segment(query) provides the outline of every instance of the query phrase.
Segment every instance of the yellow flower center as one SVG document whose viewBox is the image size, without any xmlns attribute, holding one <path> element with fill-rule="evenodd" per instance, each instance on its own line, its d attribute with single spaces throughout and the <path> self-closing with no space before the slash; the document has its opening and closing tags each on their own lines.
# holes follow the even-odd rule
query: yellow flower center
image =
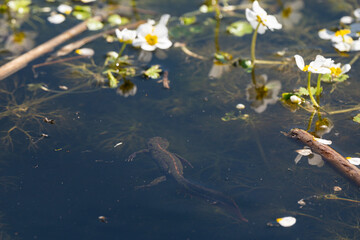
<svg viewBox="0 0 360 240">
<path fill-rule="evenodd" d="M 340 75 L 342 72 L 341 68 L 337 67 L 332 67 L 330 68 L 331 72 L 331 75 L 336 76 L 336 77 Z"/>
<path fill-rule="evenodd" d="M 149 45 L 156 45 L 154 44 L 158 43 L 158 37 L 155 35 L 147 34 L 145 37 L 145 39 Z"/>
<path fill-rule="evenodd" d="M 266 27 L 266 25 L 263 20 L 258 14 L 257 16 L 257 21 L 262 24 L 262 25 Z"/>
<path fill-rule="evenodd" d="M 346 35 L 351 33 L 352 32 L 348 29 L 343 29 L 339 30 L 335 32 L 335 36 L 340 36 L 344 37 Z"/>
<path fill-rule="evenodd" d="M 285 18 L 289 18 L 290 14 L 291 16 L 292 11 L 291 7 L 286 7 L 288 8 L 284 8 L 282 11 L 282 17 Z"/>
<path fill-rule="evenodd" d="M 307 70 L 308 72 L 309 65 L 306 65 L 303 69 L 302 71 L 306 72 Z"/>
</svg>

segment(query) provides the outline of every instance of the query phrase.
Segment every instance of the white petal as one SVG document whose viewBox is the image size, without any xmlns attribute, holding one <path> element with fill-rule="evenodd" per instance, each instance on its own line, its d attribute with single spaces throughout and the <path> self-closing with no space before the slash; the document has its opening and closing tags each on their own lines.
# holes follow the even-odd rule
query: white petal
<svg viewBox="0 0 360 240">
<path fill-rule="evenodd" d="M 311 154 L 312 154 L 312 153 L 311 149 L 309 149 L 305 148 L 307 149 L 302 149 L 296 150 L 297 153 L 303 156 L 307 156 Z"/>
<path fill-rule="evenodd" d="M 281 29 L 282 27 L 282 25 L 277 21 L 276 17 L 275 17 L 271 15 L 270 14 L 267 18 L 267 26 L 268 26 L 270 30 L 277 29 Z"/>
<path fill-rule="evenodd" d="M 294 57 L 296 62 L 296 66 L 297 65 L 299 69 L 303 71 L 303 70 L 305 66 L 304 59 L 299 55 L 295 55 Z"/>
<path fill-rule="evenodd" d="M 360 165 L 360 158 L 356 158 L 348 157 L 346 158 L 351 164 L 356 165 Z"/>
<path fill-rule="evenodd" d="M 122 32 L 118 29 L 116 29 L 115 32 L 116 36 L 118 39 L 122 39 Z"/>
<path fill-rule="evenodd" d="M 355 17 L 359 19 L 360 17 L 360 8 L 356 8 L 358 9 L 355 9 L 353 13 Z"/>
<path fill-rule="evenodd" d="M 65 21 L 65 16 L 61 14 L 55 14 L 50 16 L 46 19 L 51 23 L 56 24 L 59 24 Z"/>
<path fill-rule="evenodd" d="M 140 37 L 135 39 L 134 40 L 132 43 L 133 46 L 135 47 L 139 47 L 144 43 L 146 43 L 146 40 L 144 38 Z"/>
<path fill-rule="evenodd" d="M 360 49 L 360 40 L 355 40 L 357 41 L 353 41 L 350 48 L 351 51 L 359 51 Z"/>
<path fill-rule="evenodd" d="M 351 24 L 353 22 L 353 18 L 350 16 L 343 16 L 342 18 L 341 16 L 340 23 L 345 24 Z"/>
<path fill-rule="evenodd" d="M 245 109 L 245 105 L 240 103 L 236 105 L 236 108 L 239 110 Z"/>
<path fill-rule="evenodd" d="M 60 13 L 69 14 L 72 12 L 73 8 L 71 6 L 64 4 L 60 4 L 62 5 L 59 5 L 57 9 Z"/>
<path fill-rule="evenodd" d="M 334 47 L 341 52 L 348 52 L 352 49 L 352 45 L 342 42 L 336 42 L 338 43 L 333 43 L 333 47 Z"/>
<path fill-rule="evenodd" d="M 345 64 L 341 69 L 341 73 L 343 74 L 348 72 L 351 68 L 351 65 L 349 64 Z"/>
<path fill-rule="evenodd" d="M 254 1 L 252 7 L 253 11 L 258 15 L 265 15 L 265 16 L 267 15 L 266 11 L 262 8 L 260 6 L 258 2 L 259 1 Z"/>
<path fill-rule="evenodd" d="M 332 141 L 330 140 L 313 137 L 315 138 L 313 139 L 323 144 L 327 145 L 331 145 L 332 143 Z"/>
<path fill-rule="evenodd" d="M 93 56 L 95 52 L 94 51 L 93 49 L 89 48 L 80 48 L 82 49 L 77 49 L 75 52 L 80 55 L 82 56 L 86 56 L 89 57 Z"/>
<path fill-rule="evenodd" d="M 318 33 L 318 35 L 321 39 L 328 40 L 332 39 L 335 35 L 335 33 L 326 29 L 321 29 Z"/>
<path fill-rule="evenodd" d="M 143 36 L 144 38 L 147 34 L 152 33 L 153 28 L 152 24 L 146 23 L 145 24 L 141 24 L 137 29 L 136 31 L 137 31 L 138 36 Z"/>
<path fill-rule="evenodd" d="M 153 51 L 157 48 L 156 47 L 155 45 L 150 45 L 146 42 L 141 44 L 141 49 L 142 49 L 146 51 Z"/>
<path fill-rule="evenodd" d="M 159 38 L 167 37 L 168 35 L 168 30 L 166 26 L 162 25 L 157 25 L 154 29 L 152 34 L 155 35 Z"/>
<path fill-rule="evenodd" d="M 294 160 L 295 164 L 296 164 L 301 160 L 302 156 L 301 154 L 298 154 Z"/>
<path fill-rule="evenodd" d="M 255 22 L 256 22 L 256 25 L 258 24 L 256 16 L 256 13 L 251 10 L 247 8 L 246 9 L 246 18 L 250 23 Z M 253 27 L 255 30 L 256 27 L 255 25 L 255 28 Z"/>
<path fill-rule="evenodd" d="M 277 218 L 276 221 L 283 227 L 289 227 L 293 226 L 296 222 L 296 218 L 295 218 L 291 216 L 287 216 L 289 217 Z"/>
<path fill-rule="evenodd" d="M 164 25 L 164 27 L 167 23 L 170 17 L 170 15 L 169 14 L 165 14 L 163 15 L 162 15 L 160 19 L 158 24 L 160 25 Z"/>
<path fill-rule="evenodd" d="M 163 39 L 159 39 L 157 45 L 156 43 L 156 47 L 160 48 L 161 49 L 167 49 L 171 47 L 172 46 L 172 42 L 167 38 L 161 38 Z"/>
<path fill-rule="evenodd" d="M 260 34 L 264 34 L 266 31 L 267 29 L 268 28 L 262 25 L 260 25 L 258 29 L 258 33 Z"/>
</svg>

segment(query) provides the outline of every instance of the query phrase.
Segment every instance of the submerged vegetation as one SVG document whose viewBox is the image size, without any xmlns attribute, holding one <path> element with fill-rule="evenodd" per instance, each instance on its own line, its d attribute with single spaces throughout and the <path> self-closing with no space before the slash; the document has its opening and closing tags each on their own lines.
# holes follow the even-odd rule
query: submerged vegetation
<svg viewBox="0 0 360 240">
<path fill-rule="evenodd" d="M 312 225 L 320 238 L 356 239 L 360 234 L 358 211 L 359 195 L 358 190 L 326 165 L 321 156 L 306 147 L 293 152 L 295 147 L 278 132 L 297 127 L 309 132 L 321 143 L 330 143 L 323 138 L 331 138 L 337 147 L 349 156 L 348 162 L 357 166 L 359 152 L 356 148 L 359 142 L 360 106 L 358 92 L 360 84 L 355 73 L 359 67 L 360 35 L 360 2 L 341 0 L 345 8 L 339 9 L 338 2 L 324 1 L 332 7 L 319 13 L 314 7 L 322 4 L 304 0 L 282 1 L 243 1 L 209 0 L 196 7 L 192 1 L 185 1 L 188 11 L 184 13 L 177 9 L 170 15 L 162 10 L 152 10 L 151 4 L 133 0 L 125 3 L 113 1 L 67 1 L 5 0 L 0 6 L 1 67 L 0 91 L 0 134 L 2 151 L 9 152 L 24 148 L 41 149 L 41 143 L 49 142 L 45 147 L 56 151 L 56 139 L 64 136 L 79 150 L 85 145 L 104 153 L 116 151 L 116 157 L 124 158 L 153 136 L 162 136 L 168 139 L 174 152 L 185 153 L 195 167 L 201 165 L 201 169 L 185 169 L 183 173 L 224 188 L 224 192 L 231 192 L 237 202 L 244 201 L 248 208 L 244 214 L 254 225 L 291 227 L 295 225 L 302 229 Z M 18 67 L 16 61 L 40 42 L 45 42 L 53 36 L 62 36 L 64 29 L 79 23 L 86 23 L 87 32 L 77 30 L 78 39 L 49 53 L 45 50 L 34 63 L 24 60 Z M 55 127 L 57 132 L 51 136 L 54 140 L 48 140 L 49 134 Z M 10 63 L 17 70 L 6 72 Z M 275 200 L 267 200 L 269 195 Z"/>
</svg>

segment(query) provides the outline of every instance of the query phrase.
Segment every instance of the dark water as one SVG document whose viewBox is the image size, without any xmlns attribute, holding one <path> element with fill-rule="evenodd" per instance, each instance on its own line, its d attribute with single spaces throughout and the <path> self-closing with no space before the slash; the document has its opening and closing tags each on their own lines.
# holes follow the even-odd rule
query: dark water
<svg viewBox="0 0 360 240">
<path fill-rule="evenodd" d="M 8 113 L 10 104 L 28 103 L 28 109 L 0 116 L 1 137 L 5 140 L 8 131 L 16 126 L 10 133 L 12 144 L 2 143 L 1 158 L 1 198 L 0 202 L 2 239 L 347 239 L 358 239 L 358 234 L 358 189 L 326 164 L 321 168 L 309 165 L 305 157 L 295 166 L 294 159 L 297 154 L 293 151 L 304 147 L 280 133 L 295 127 L 306 129 L 311 113 L 300 109 L 293 113 L 278 100 L 268 105 L 260 114 L 250 105 L 255 101 L 246 99 L 246 91 L 253 78 L 244 69 L 232 67 L 219 78 L 210 79 L 208 75 L 213 64 L 212 59 L 218 40 L 220 50 L 230 52 L 234 57 L 249 58 L 251 35 L 238 38 L 226 33 L 226 25 L 245 17 L 240 9 L 237 16 L 225 15 L 221 22 L 218 39 L 214 41 L 215 21 L 212 13 L 199 16 L 196 26 L 201 30 L 195 33 L 184 27 L 179 34 L 177 17 L 199 8 L 201 1 L 138 1 L 138 7 L 159 12 L 153 18 L 158 19 L 163 12 L 174 16 L 168 24 L 172 41 L 185 42 L 190 50 L 209 59 L 201 60 L 188 56 L 178 48 L 166 49 L 167 59 L 162 59 L 154 55 L 149 65 L 160 64 L 163 69 L 169 71 L 170 89 L 163 89 L 161 83 L 138 76 L 131 80 L 138 86 L 136 95 L 125 98 L 117 94 L 115 90 L 87 84 L 94 76 L 69 75 L 71 67 L 60 64 L 39 69 L 39 76 L 35 79 L 30 66 L 0 82 L 1 92 L 1 114 Z M 303 18 L 294 30 L 268 32 L 258 37 L 257 58 L 279 60 L 273 53 L 287 48 L 286 58 L 298 54 L 305 56 L 307 62 L 319 53 L 343 63 L 349 62 L 354 55 L 339 57 L 328 42 L 317 37 L 317 30 L 336 26 L 339 17 L 351 14 L 355 3 L 347 3 L 347 9 L 338 9 L 332 1 L 317 2 L 308 1 L 302 10 Z M 197 184 L 218 190 L 234 199 L 249 222 L 238 222 L 222 209 L 185 191 L 172 179 L 149 188 L 136 190 L 137 186 L 147 184 L 163 174 L 148 154 L 141 154 L 131 163 L 124 161 L 131 153 L 146 148 L 147 139 L 159 135 L 170 142 L 169 150 L 187 159 L 195 168 L 184 168 L 184 176 Z M 322 116 L 330 119 L 335 127 L 323 137 L 333 141 L 333 147 L 345 156 L 356 156 L 360 139 L 358 123 L 351 121 L 356 112 Z M 320 100 L 328 111 L 353 107 L 359 102 L 357 69 L 360 63 L 356 62 L 349 73 L 349 81 L 340 84 L 331 92 L 333 85 L 323 83 L 324 91 Z M 268 82 L 279 80 L 282 85 L 278 95 L 306 85 L 306 73 L 301 73 L 293 63 L 283 68 L 273 65 L 257 66 L 255 73 L 258 80 L 262 74 L 267 74 Z M 109 44 L 100 39 L 87 45 L 95 50 L 94 63 L 101 66 L 106 52 L 112 50 L 119 51 L 119 43 Z M 45 83 L 49 89 L 55 89 L 62 84 L 70 88 L 85 85 L 73 94 L 58 95 L 40 90 L 33 92 L 27 90 L 28 83 Z M 35 29 L 29 24 L 23 28 L 41 31 L 36 40 L 40 43 L 63 31 L 61 27 L 44 23 Z M 241 114 L 249 114 L 248 118 L 224 122 L 220 119 L 228 112 L 239 112 L 235 107 L 239 102 L 246 106 Z M 289 228 L 266 226 L 282 216 L 295 216 L 298 223 Z M 333 186 L 339 186 L 343 189 L 336 196 L 353 201 L 323 199 L 324 194 L 334 194 Z M 280 8 L 275 1 L 267 1 L 264 8 L 273 14 Z M 128 47 L 125 52 L 136 59 L 140 51 Z M 30 134 L 37 143 L 36 148 L 28 147 L 31 142 L 26 134 Z M 55 120 L 55 124 L 48 124 L 41 121 L 44 116 Z M 72 26 L 77 21 L 69 19 L 62 26 Z M 85 59 L 72 64 L 91 64 L 91 60 Z M 301 199 L 307 199 L 307 205 L 301 207 L 297 202 Z M 48 56 L 35 60 L 33 64 L 42 63 Z M 49 134 L 48 138 L 41 138 L 42 133 Z M 99 216 L 104 216 L 106 220 L 100 221 Z M 230 4 L 240 4 L 235 0 Z M 45 19 L 45 14 L 38 17 Z"/>
</svg>

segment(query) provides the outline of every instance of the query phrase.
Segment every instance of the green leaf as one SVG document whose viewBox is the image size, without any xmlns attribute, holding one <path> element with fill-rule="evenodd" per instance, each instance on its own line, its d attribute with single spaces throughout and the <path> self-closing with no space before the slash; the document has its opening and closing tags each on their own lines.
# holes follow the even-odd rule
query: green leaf
<svg viewBox="0 0 360 240">
<path fill-rule="evenodd" d="M 110 24 L 110 25 L 114 26 L 123 24 L 122 23 L 122 19 L 120 15 L 117 14 L 113 14 L 109 16 L 107 20 Z"/>
<path fill-rule="evenodd" d="M 285 100 L 290 100 L 290 97 L 295 94 L 291 93 L 288 93 L 284 92 L 286 93 L 282 93 L 282 99 Z"/>
<path fill-rule="evenodd" d="M 8 1 L 7 6 L 13 11 L 20 13 L 28 13 L 30 9 L 29 6 L 31 4 L 31 0 L 11 0 L 13 1 Z"/>
<path fill-rule="evenodd" d="M 113 75 L 110 71 L 107 72 L 109 83 L 109 87 L 111 88 L 115 88 L 117 87 L 119 82 Z"/>
<path fill-rule="evenodd" d="M 357 114 L 354 118 L 353 116 L 353 121 L 356 121 L 354 122 L 360 123 L 360 114 Z"/>
<path fill-rule="evenodd" d="M 232 60 L 233 56 L 229 53 L 225 52 L 218 52 L 214 54 L 214 58 L 221 63 L 225 64 L 226 63 L 227 63 Z"/>
<path fill-rule="evenodd" d="M 331 74 L 323 74 L 321 77 L 321 81 L 329 83 L 333 81 L 332 80 Z"/>
<path fill-rule="evenodd" d="M 73 11 L 72 14 L 75 18 L 79 20 L 83 20 L 87 19 L 91 17 L 91 14 L 87 12 L 75 11 Z"/>
<path fill-rule="evenodd" d="M 121 25 L 124 25 L 130 22 L 130 19 L 125 17 L 121 17 Z"/>
<path fill-rule="evenodd" d="M 301 96 L 308 96 L 309 94 L 308 90 L 306 89 L 308 88 L 300 87 L 298 90 L 298 94 Z M 316 88 L 312 87 L 311 88 L 311 92 L 313 96 L 316 92 Z M 322 91 L 322 86 L 321 88 L 321 93 Z"/>
<path fill-rule="evenodd" d="M 196 16 L 192 16 L 190 17 L 180 17 L 180 20 L 183 25 L 190 25 L 196 22 Z"/>
<path fill-rule="evenodd" d="M 341 75 L 337 77 L 332 77 L 331 74 L 324 74 L 323 76 L 322 74 L 321 80 L 324 82 L 330 83 L 333 82 L 343 82 L 349 78 L 350 77 L 346 74 Z"/>
<path fill-rule="evenodd" d="M 144 75 L 149 78 L 156 79 L 160 77 L 160 73 L 163 71 L 160 69 L 160 65 L 154 65 L 152 66 L 144 72 Z"/>
<path fill-rule="evenodd" d="M 253 29 L 251 25 L 247 22 L 243 21 L 238 21 L 231 24 L 231 25 L 227 27 L 227 31 L 231 34 L 239 37 L 243 36 L 243 35 L 252 33 Z"/>
<path fill-rule="evenodd" d="M 91 10 L 90 6 L 83 6 L 77 5 L 74 7 L 74 11 L 72 13 L 73 16 L 79 20 L 83 20 L 87 19 L 91 17 Z"/>
</svg>

